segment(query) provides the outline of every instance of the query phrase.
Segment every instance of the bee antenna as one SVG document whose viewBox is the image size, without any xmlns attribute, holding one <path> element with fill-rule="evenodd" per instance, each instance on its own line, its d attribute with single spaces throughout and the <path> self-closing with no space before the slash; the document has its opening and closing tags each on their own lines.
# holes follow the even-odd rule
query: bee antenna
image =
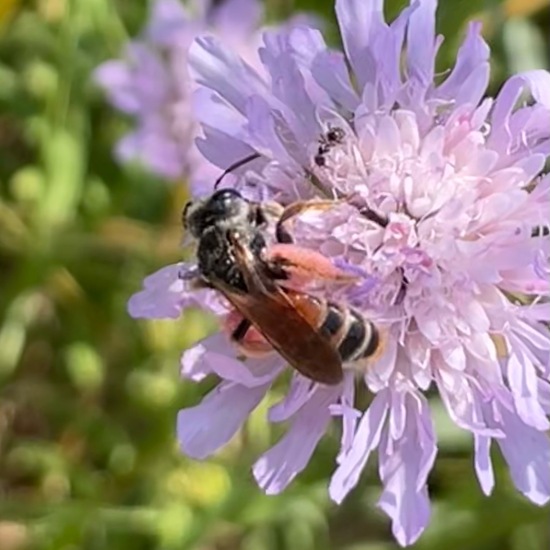
<svg viewBox="0 0 550 550">
<path fill-rule="evenodd" d="M 234 170 L 262 156 L 260 153 L 255 152 L 248 156 L 236 162 L 228 167 L 217 179 L 214 184 L 214 189 L 217 189 L 223 178 Z"/>
</svg>

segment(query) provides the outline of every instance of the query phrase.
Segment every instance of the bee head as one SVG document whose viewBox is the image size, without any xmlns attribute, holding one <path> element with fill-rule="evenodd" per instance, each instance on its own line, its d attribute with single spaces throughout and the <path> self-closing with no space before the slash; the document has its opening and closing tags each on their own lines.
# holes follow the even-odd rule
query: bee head
<svg viewBox="0 0 550 550">
<path fill-rule="evenodd" d="M 232 226 L 250 222 L 251 214 L 251 204 L 236 190 L 227 188 L 216 191 L 206 199 L 196 202 L 188 202 L 184 208 L 182 215 L 183 226 L 188 229 L 194 237 L 199 238 L 205 230 L 211 227 L 221 225 Z"/>
</svg>

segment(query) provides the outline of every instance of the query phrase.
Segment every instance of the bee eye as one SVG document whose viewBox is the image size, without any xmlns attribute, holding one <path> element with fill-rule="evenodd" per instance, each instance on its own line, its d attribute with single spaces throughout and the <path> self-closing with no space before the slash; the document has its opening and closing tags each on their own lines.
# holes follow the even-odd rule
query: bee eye
<svg viewBox="0 0 550 550">
<path fill-rule="evenodd" d="M 222 202 L 228 202 L 232 201 L 237 198 L 242 198 L 241 194 L 237 191 L 233 189 L 228 188 L 218 191 L 212 195 L 212 200 Z"/>
<path fill-rule="evenodd" d="M 239 192 L 233 189 L 224 189 L 214 193 L 211 197 L 208 204 L 208 210 L 210 214 L 220 216 L 227 216 L 232 214 L 245 200 Z"/>
</svg>

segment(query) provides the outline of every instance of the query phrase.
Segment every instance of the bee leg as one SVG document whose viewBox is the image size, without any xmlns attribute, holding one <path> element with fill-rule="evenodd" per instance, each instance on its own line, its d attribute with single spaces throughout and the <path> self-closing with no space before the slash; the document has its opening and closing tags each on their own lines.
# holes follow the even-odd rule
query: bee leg
<svg viewBox="0 0 550 550">
<path fill-rule="evenodd" d="M 331 197 L 331 192 L 311 170 L 306 170 L 306 174 L 309 181 L 320 193 L 326 197 Z"/>
<path fill-rule="evenodd" d="M 276 240 L 280 243 L 284 243 L 291 244 L 293 241 L 292 237 L 288 230 L 284 226 L 285 222 L 308 210 L 326 210 L 335 206 L 347 202 L 342 199 L 335 199 L 333 200 L 323 200 L 297 201 L 284 208 L 277 222 L 275 229 Z"/>
<path fill-rule="evenodd" d="M 255 208 L 255 224 L 260 227 L 267 225 L 268 221 L 277 222 L 284 211 L 284 207 L 280 204 L 276 202 L 270 201 L 260 203 L 252 203 Z"/>
<path fill-rule="evenodd" d="M 383 228 L 387 227 L 389 222 L 387 218 L 377 212 L 369 207 L 366 207 L 359 209 L 360 214 L 371 221 Z"/>
<path fill-rule="evenodd" d="M 317 200 L 297 201 L 285 207 L 278 222 L 283 223 L 292 218 L 308 210 L 326 210 L 335 206 L 346 202 L 345 200 L 337 199 L 333 199 L 329 200 Z"/>
<path fill-rule="evenodd" d="M 232 332 L 230 336 L 231 340 L 237 343 L 241 343 L 244 339 L 248 331 L 252 326 L 251 322 L 247 319 L 243 318 Z"/>
<path fill-rule="evenodd" d="M 195 278 L 190 280 L 189 285 L 191 290 L 192 290 L 216 289 L 215 288 L 210 282 L 205 279 L 201 277 L 197 277 Z"/>
<path fill-rule="evenodd" d="M 266 251 L 265 259 L 270 271 L 276 279 L 287 279 L 289 284 L 296 284 L 307 283 L 313 280 L 323 280 L 338 283 L 350 283 L 356 281 L 357 277 L 335 266 L 329 258 L 316 251 L 291 244 L 279 243 L 270 246 Z"/>
<path fill-rule="evenodd" d="M 401 283 L 397 294 L 394 300 L 394 305 L 398 305 L 402 304 L 405 298 L 409 282 L 402 268 L 399 268 L 401 275 Z"/>
<path fill-rule="evenodd" d="M 242 317 L 233 329 L 228 322 L 225 329 L 228 329 L 229 338 L 242 353 L 242 359 L 249 357 L 261 357 L 273 352 L 273 348 L 265 338 L 252 324 L 247 318 Z"/>
<path fill-rule="evenodd" d="M 278 243 L 291 244 L 295 241 L 292 236 L 284 226 L 281 222 L 278 222 L 275 229 L 275 236 Z"/>
</svg>

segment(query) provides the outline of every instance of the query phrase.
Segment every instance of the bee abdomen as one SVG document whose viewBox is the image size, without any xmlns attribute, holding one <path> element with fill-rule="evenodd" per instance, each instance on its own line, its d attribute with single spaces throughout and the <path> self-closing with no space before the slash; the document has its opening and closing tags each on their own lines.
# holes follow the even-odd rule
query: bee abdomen
<svg viewBox="0 0 550 550">
<path fill-rule="evenodd" d="M 362 355 L 363 351 L 367 344 L 368 332 L 364 319 L 351 310 L 344 311 L 346 318 L 346 329 L 338 346 L 338 350 L 343 362 L 349 362 L 359 359 Z"/>
<path fill-rule="evenodd" d="M 325 315 L 320 327 L 320 331 L 328 336 L 332 339 L 336 339 L 337 335 L 341 332 L 344 326 L 345 320 L 343 313 L 337 305 L 332 303 L 325 303 Z"/>
<path fill-rule="evenodd" d="M 342 362 L 351 362 L 370 357 L 376 353 L 380 346 L 380 336 L 376 327 L 373 323 L 354 310 L 340 304 L 332 302 L 321 302 L 323 307 L 322 319 L 318 329 L 329 338 L 337 350 Z"/>
<path fill-rule="evenodd" d="M 362 354 L 362 357 L 367 358 L 372 356 L 379 352 L 379 350 L 383 349 L 381 337 L 379 332 L 377 328 L 372 322 L 365 320 L 365 322 L 368 326 L 370 335 L 369 339 L 367 340 L 367 344 Z"/>
<path fill-rule="evenodd" d="M 328 311 L 334 311 L 330 323 L 334 328 L 332 334 L 339 354 L 343 362 L 351 362 L 372 356 L 378 349 L 380 341 L 378 332 L 374 324 L 352 309 L 332 304 L 328 304 Z M 324 326 L 328 324 L 331 315 L 327 314 L 325 319 Z M 338 316 L 338 322 L 335 320 Z"/>
</svg>

